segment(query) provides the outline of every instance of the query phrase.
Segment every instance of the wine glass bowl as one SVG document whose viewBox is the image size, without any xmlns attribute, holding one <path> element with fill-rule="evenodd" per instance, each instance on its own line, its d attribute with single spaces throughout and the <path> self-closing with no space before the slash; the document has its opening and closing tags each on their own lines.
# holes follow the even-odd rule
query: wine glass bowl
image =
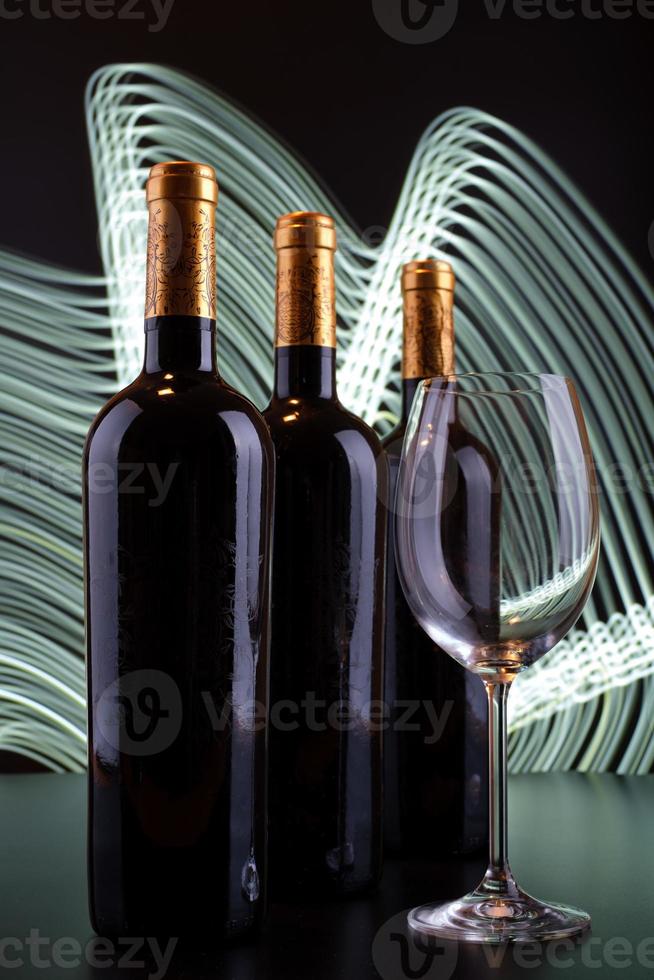
<svg viewBox="0 0 654 980">
<path fill-rule="evenodd" d="M 571 380 L 555 374 L 472 374 L 429 379 L 416 392 L 403 447 L 395 506 L 396 553 L 399 577 L 412 613 L 437 646 L 482 678 L 489 696 L 490 866 L 479 888 L 458 902 L 415 909 L 408 919 L 413 929 L 426 935 L 490 942 L 571 935 L 589 924 L 589 917 L 579 910 L 537 901 L 520 890 L 513 879 L 506 855 L 506 697 L 514 677 L 549 651 L 578 620 L 593 586 L 599 551 L 599 507 L 594 465 L 580 403 Z"/>
<path fill-rule="evenodd" d="M 564 636 L 580 615 L 592 586 L 598 554 L 599 524 L 594 468 L 578 399 L 571 381 L 555 375 L 492 375 L 437 378 L 424 382 L 416 396 L 404 446 L 396 506 L 396 532 L 399 576 L 414 616 L 434 641 L 463 665 L 485 676 L 497 670 L 519 673 L 548 651 Z"/>
</svg>

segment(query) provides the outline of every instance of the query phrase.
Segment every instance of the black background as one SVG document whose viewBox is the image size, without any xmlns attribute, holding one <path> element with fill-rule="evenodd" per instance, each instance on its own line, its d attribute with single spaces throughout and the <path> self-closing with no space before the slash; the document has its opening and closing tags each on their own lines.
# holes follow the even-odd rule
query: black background
<svg viewBox="0 0 654 980">
<path fill-rule="evenodd" d="M 20 19 L 0 19 L 0 69 L 2 80 L 1 245 L 85 271 L 100 272 L 91 175 L 83 110 L 83 89 L 92 70 L 110 62 L 155 62 L 186 69 L 233 98 L 275 130 L 310 163 L 361 227 L 388 224 L 415 144 L 430 121 L 448 107 L 467 104 L 494 113 L 527 133 L 563 167 L 615 230 L 649 277 L 654 265 L 648 246 L 648 231 L 654 219 L 652 103 L 654 22 L 636 13 L 620 21 L 605 15 L 592 21 L 581 13 L 581 0 L 558 0 L 576 12 L 572 19 L 558 20 L 546 14 L 528 21 L 516 15 L 509 0 L 500 19 L 489 19 L 483 0 L 460 0 L 457 21 L 446 36 L 429 44 L 411 45 L 391 39 L 377 24 L 370 0 L 274 1 L 177 0 L 164 30 L 150 33 L 144 20 L 93 19 L 83 12 L 76 20 L 37 19 L 28 6 L 37 0 L 0 0 L 0 8 L 23 10 Z M 153 20 L 149 0 L 138 0 L 138 7 Z M 596 11 L 605 0 L 585 0 Z M 52 0 L 37 1 L 46 12 Z"/>
</svg>

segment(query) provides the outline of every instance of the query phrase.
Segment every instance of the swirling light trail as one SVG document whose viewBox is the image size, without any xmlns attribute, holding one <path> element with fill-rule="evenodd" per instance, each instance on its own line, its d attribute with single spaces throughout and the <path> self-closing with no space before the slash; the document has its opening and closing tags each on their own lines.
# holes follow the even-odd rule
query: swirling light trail
<svg viewBox="0 0 654 980">
<path fill-rule="evenodd" d="M 397 373 L 401 323 L 398 268 L 415 255 L 451 258 L 456 266 L 458 363 L 461 370 L 544 370 L 573 375 L 578 382 L 596 456 L 602 489 L 603 551 L 596 589 L 579 628 L 518 681 L 513 698 L 511 757 L 513 769 L 577 768 L 645 772 L 654 767 L 654 592 L 652 585 L 654 528 L 652 440 L 654 357 L 650 338 L 654 293 L 608 227 L 550 159 L 513 127 L 472 108 L 452 109 L 433 122 L 418 144 L 384 242 L 368 246 L 323 187 L 280 141 L 225 99 L 185 74 L 154 65 L 111 65 L 94 74 L 87 89 L 86 108 L 105 277 L 87 277 L 0 251 L 0 433 L 2 440 L 0 596 L 0 745 L 62 770 L 84 766 L 84 714 L 79 464 L 84 434 L 95 411 L 109 395 L 139 371 L 142 346 L 143 257 L 146 228 L 143 187 L 148 166 L 161 159 L 195 158 L 215 164 L 221 185 L 218 226 L 219 354 L 223 373 L 262 406 L 271 384 L 274 256 L 270 241 L 276 215 L 303 207 L 334 213 L 342 233 L 337 265 L 341 344 L 339 354 L 340 391 L 344 402 L 384 432 L 399 409 Z M 627 493 L 612 468 L 618 463 L 630 474 Z"/>
</svg>

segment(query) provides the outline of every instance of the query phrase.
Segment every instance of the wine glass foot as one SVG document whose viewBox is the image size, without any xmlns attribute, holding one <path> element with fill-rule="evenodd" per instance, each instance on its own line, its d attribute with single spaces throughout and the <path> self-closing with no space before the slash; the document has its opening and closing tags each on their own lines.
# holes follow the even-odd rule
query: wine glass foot
<svg viewBox="0 0 654 980">
<path fill-rule="evenodd" d="M 458 941 L 482 943 L 533 942 L 572 937 L 590 928 L 591 919 L 589 914 L 575 907 L 538 900 L 517 888 L 513 895 L 491 897 L 477 890 L 456 901 L 423 905 L 412 910 L 408 916 L 409 927 L 416 936 L 428 939 L 433 937 Z"/>
</svg>

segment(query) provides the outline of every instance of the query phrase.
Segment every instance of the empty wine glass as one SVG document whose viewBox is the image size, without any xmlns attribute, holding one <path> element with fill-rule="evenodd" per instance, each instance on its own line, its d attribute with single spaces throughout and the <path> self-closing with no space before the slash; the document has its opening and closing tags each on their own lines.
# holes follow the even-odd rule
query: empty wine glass
<svg viewBox="0 0 654 980">
<path fill-rule="evenodd" d="M 456 901 L 422 906 L 409 913 L 409 927 L 420 935 L 479 942 L 531 941 L 570 936 L 590 926 L 590 916 L 577 908 L 533 899 L 515 883 L 507 858 L 507 821 L 506 704 L 510 685 L 518 674 L 551 649 L 577 621 L 594 582 L 599 549 L 599 510 L 593 461 L 580 404 L 571 380 L 551 374 L 472 374 L 431 379 L 422 383 L 415 397 L 404 443 L 396 501 L 396 547 L 399 576 L 412 612 L 435 644 L 481 678 L 488 692 L 489 706 L 490 858 L 485 876 L 475 891 Z"/>
</svg>

